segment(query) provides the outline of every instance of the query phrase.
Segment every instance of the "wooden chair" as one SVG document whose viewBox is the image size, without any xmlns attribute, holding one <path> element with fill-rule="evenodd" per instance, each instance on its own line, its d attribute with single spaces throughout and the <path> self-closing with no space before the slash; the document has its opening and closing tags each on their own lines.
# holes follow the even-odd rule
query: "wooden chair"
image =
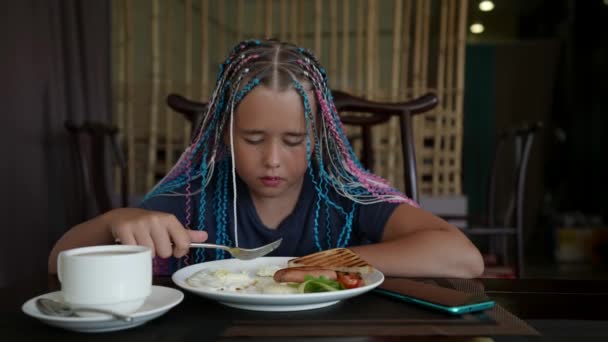
<svg viewBox="0 0 608 342">
<path fill-rule="evenodd" d="M 469 236 L 490 236 L 490 254 L 499 256 L 503 265 L 510 265 L 510 250 L 506 238 L 513 237 L 515 251 L 513 264 L 514 270 L 504 270 L 500 272 L 492 271 L 492 264 L 485 268 L 489 271 L 488 276 L 510 277 L 510 273 L 516 278 L 523 278 L 525 269 L 524 233 L 525 188 L 530 154 L 536 133 L 542 128 L 542 122 L 506 129 L 497 136 L 494 151 L 494 156 L 490 167 L 486 193 L 487 208 L 483 218 L 477 219 L 470 217 L 464 218 L 470 223 L 462 231 Z M 498 191 L 497 183 L 499 179 L 510 183 L 501 187 L 503 191 Z M 503 212 L 499 213 L 498 207 L 504 207 Z M 500 206 L 498 202 L 504 202 Z M 500 269 L 505 267 L 496 267 Z"/>
<path fill-rule="evenodd" d="M 344 124 L 348 125 L 359 126 L 361 130 L 362 150 L 360 154 L 361 162 L 367 168 L 373 171 L 374 163 L 372 132 L 372 126 L 388 122 L 394 116 L 398 116 L 402 140 L 401 149 L 402 153 L 405 194 L 415 201 L 419 203 L 419 196 L 417 182 L 417 174 L 412 127 L 412 119 L 414 115 L 425 113 L 433 109 L 439 103 L 436 94 L 429 93 L 415 99 L 403 102 L 378 102 L 355 96 L 342 91 L 334 90 L 332 93 L 336 107 Z M 356 112 L 361 113 L 370 113 L 366 116 L 352 115 Z"/>
<path fill-rule="evenodd" d="M 416 181 L 416 167 L 413 136 L 412 131 L 412 116 L 427 112 L 438 104 L 438 98 L 433 94 L 428 94 L 406 102 L 374 102 L 361 97 L 354 96 L 342 91 L 334 90 L 332 93 L 336 107 L 344 124 L 361 127 L 361 138 L 362 142 L 361 161 L 366 168 L 373 170 L 374 158 L 372 143 L 372 126 L 385 123 L 393 116 L 398 116 L 400 120 L 401 135 L 406 143 L 402 145 L 405 193 L 415 201 L 418 201 L 418 189 Z M 167 98 L 167 103 L 172 109 L 181 114 L 192 123 L 193 131 L 200 123 L 201 114 L 205 112 L 207 104 L 190 100 L 176 94 L 170 94 Z M 354 112 L 369 113 L 368 117 L 353 115 Z"/>
<path fill-rule="evenodd" d="M 207 103 L 203 103 L 190 100 L 180 95 L 176 94 L 169 94 L 166 99 L 167 105 L 175 111 L 183 115 L 185 119 L 191 123 L 191 137 L 201 123 L 202 116 L 206 111 L 207 107 Z"/>
<path fill-rule="evenodd" d="M 121 183 L 120 194 L 120 204 L 123 208 L 128 206 L 128 183 L 127 164 L 117 139 L 118 128 L 95 121 L 86 121 L 82 125 L 78 125 L 67 119 L 64 124 L 71 137 L 75 165 L 78 169 L 78 196 L 82 205 L 81 216 L 82 221 L 114 208 L 111 192 L 108 183 L 106 150 L 109 144 L 112 154 L 113 160 L 119 166 Z M 92 194 L 93 200 L 89 199 Z"/>
</svg>

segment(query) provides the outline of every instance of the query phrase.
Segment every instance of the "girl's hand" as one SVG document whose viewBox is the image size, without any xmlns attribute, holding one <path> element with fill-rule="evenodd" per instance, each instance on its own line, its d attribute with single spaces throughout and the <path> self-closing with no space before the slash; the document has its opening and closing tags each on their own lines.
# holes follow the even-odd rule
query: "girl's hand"
<svg viewBox="0 0 608 342">
<path fill-rule="evenodd" d="M 208 237 L 206 232 L 187 229 L 181 224 L 174 215 L 166 213 L 134 208 L 126 208 L 122 209 L 116 209 L 113 214 L 114 218 L 109 221 L 109 230 L 116 241 L 123 244 L 148 246 L 152 251 L 152 254 L 163 258 L 167 258 L 171 256 L 180 257 L 185 255 L 188 251 L 190 242 L 204 242 Z"/>
</svg>

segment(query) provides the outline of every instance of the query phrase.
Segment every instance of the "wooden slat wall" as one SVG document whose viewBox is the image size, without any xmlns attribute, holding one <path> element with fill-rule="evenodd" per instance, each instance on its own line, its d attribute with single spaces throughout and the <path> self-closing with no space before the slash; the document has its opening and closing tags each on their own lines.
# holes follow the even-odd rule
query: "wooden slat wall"
<svg viewBox="0 0 608 342">
<path fill-rule="evenodd" d="M 341 81 L 340 88 L 345 89 L 349 89 L 353 87 L 349 85 L 349 81 L 352 81 L 352 78 L 349 78 L 350 72 L 349 64 L 350 58 L 349 47 L 351 46 L 350 41 L 351 41 L 350 34 L 351 27 L 350 24 L 351 19 L 350 0 L 343 0 L 342 7 L 342 33 L 341 37 L 342 41 L 342 52 L 341 67 L 340 71 L 341 75 Z"/>
<path fill-rule="evenodd" d="M 315 20 L 314 37 L 314 47 L 313 52 L 320 60 L 322 57 L 321 40 L 321 36 L 323 28 L 322 23 L 323 19 L 322 4 L 323 4 L 322 0 L 315 0 L 314 16 Z"/>
<path fill-rule="evenodd" d="M 172 6 L 166 4 L 164 11 L 165 18 L 164 29 L 164 51 L 163 55 L 164 59 L 163 71 L 163 76 L 165 81 L 163 91 L 165 95 L 173 89 L 173 60 L 172 56 L 173 52 L 172 22 Z M 165 157 L 163 171 L 171 169 L 174 159 L 174 145 L 173 141 L 174 131 L 174 124 L 175 116 L 171 109 L 167 106 L 164 106 L 165 123 L 164 132 L 164 145 Z M 159 103 L 163 103 L 162 99 L 160 99 Z"/>
<path fill-rule="evenodd" d="M 457 56 L 454 66 L 456 68 L 455 91 L 456 100 L 453 108 L 454 118 L 453 116 L 454 133 L 455 137 L 452 152 L 452 157 L 454 161 L 454 165 L 452 169 L 453 179 L 448 181 L 449 186 L 446 192 L 460 194 L 462 190 L 462 158 L 461 158 L 463 142 L 464 100 L 465 74 L 465 54 L 467 30 L 467 11 L 468 7 L 467 0 L 463 0 L 457 9 L 458 17 L 458 22 L 454 30 L 457 34 L 457 40 L 455 46 Z"/>
<path fill-rule="evenodd" d="M 125 72 L 125 93 L 124 97 L 125 101 L 125 130 L 127 157 L 129 188 L 129 193 L 135 193 L 136 189 L 135 176 L 136 165 L 135 140 L 136 133 L 134 127 L 134 103 L 135 97 L 133 71 L 134 44 L 133 29 L 132 9 L 130 1 L 124 1 L 125 49 L 125 62 L 124 66 Z"/>
<path fill-rule="evenodd" d="M 192 98 L 193 90 L 192 92 L 193 60 L 192 56 L 193 46 L 193 15 L 192 0 L 185 0 L 184 13 L 185 17 L 184 24 L 184 30 L 183 39 L 185 40 L 184 55 L 184 95 L 188 98 Z M 183 124 L 182 139 L 184 148 L 186 148 L 190 140 L 189 133 L 190 135 L 190 123 L 186 120 L 182 120 Z M 148 174 L 154 170 L 147 170 Z"/>
<path fill-rule="evenodd" d="M 328 73 L 330 81 L 337 82 L 337 71 L 338 49 L 339 45 L 338 40 L 338 0 L 333 0 L 335 1 L 330 1 L 330 28 L 331 26 L 330 35 L 330 52 Z"/>
<path fill-rule="evenodd" d="M 402 87 L 400 74 L 401 74 L 402 59 L 401 58 L 403 47 L 402 49 L 403 33 L 402 29 L 403 23 L 403 0 L 395 0 L 394 4 L 392 51 L 392 56 L 390 96 L 390 101 L 398 101 Z M 386 174 L 387 178 L 392 184 L 396 183 L 399 174 L 398 166 L 402 158 L 398 162 L 397 157 L 401 154 L 389 152 L 394 151 L 399 151 L 400 142 L 399 120 L 397 117 L 393 117 L 389 123 L 388 132 L 387 161 L 387 165 Z"/>
<path fill-rule="evenodd" d="M 448 15 L 448 3 L 444 1 L 441 3 L 440 12 L 440 18 L 438 55 L 437 82 L 438 86 L 436 91 L 439 98 L 442 99 L 435 113 L 435 123 L 433 135 L 433 141 L 435 141 L 433 148 L 434 163 L 442 163 L 443 153 L 438 142 L 442 139 L 443 133 L 442 126 L 443 128 L 442 122 L 445 117 L 446 103 L 445 99 L 444 101 L 446 92 L 444 87 L 445 81 L 445 75 L 447 67 L 446 56 L 447 58 L 447 41 L 446 37 L 448 33 L 448 27 L 447 23 Z M 437 167 L 432 167 L 433 179 L 439 180 L 440 173 L 443 178 L 443 168 Z M 441 183 L 438 181 L 432 183 L 432 187 L 431 192 L 435 194 L 439 193 Z"/>
<path fill-rule="evenodd" d="M 468 0 L 254 0 L 198 0 L 137 2 L 115 0 L 113 17 L 116 64 L 114 71 L 115 89 L 115 122 L 124 134 L 132 193 L 145 193 L 176 160 L 178 151 L 189 142 L 190 126 L 182 117 L 166 108 L 164 97 L 171 92 L 181 93 L 188 97 L 206 101 L 214 86 L 217 67 L 231 46 L 240 40 L 257 37 L 278 37 L 312 49 L 326 67 L 332 87 L 377 100 L 406 100 L 433 90 L 440 98 L 440 104 L 435 111 L 415 119 L 414 126 L 420 189 L 424 195 L 461 194 L 461 163 L 465 43 Z M 398 188 L 403 188 L 398 120 L 391 120 L 388 124 L 375 130 L 376 172 L 385 177 Z M 134 30 L 133 25 L 142 21 L 139 16 L 148 16 L 150 31 Z M 165 159 L 156 161 L 159 150 L 163 150 Z M 134 56 L 145 56 L 149 61 L 134 60 Z M 140 65 L 149 65 L 149 70 L 142 73 Z M 135 31 L 148 37 L 134 37 Z M 199 23 L 198 30 L 193 29 L 194 23 Z"/>
<path fill-rule="evenodd" d="M 160 0 L 152 0 L 151 32 L 152 64 L 152 80 L 150 108 L 148 145 L 147 168 L 150 172 L 146 173 L 146 187 L 151 188 L 155 182 L 154 178 L 156 169 L 158 137 L 159 133 L 159 109 L 158 100 L 160 96 L 160 85 L 161 81 L 160 70 L 160 34 L 159 30 L 160 26 Z"/>
</svg>

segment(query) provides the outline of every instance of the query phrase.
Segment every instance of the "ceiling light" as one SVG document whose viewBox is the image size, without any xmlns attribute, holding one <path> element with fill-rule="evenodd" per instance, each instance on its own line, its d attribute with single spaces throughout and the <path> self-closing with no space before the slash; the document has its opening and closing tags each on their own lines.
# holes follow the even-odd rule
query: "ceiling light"
<svg viewBox="0 0 608 342">
<path fill-rule="evenodd" d="M 489 0 L 484 0 L 479 3 L 479 9 L 484 12 L 488 12 L 493 10 L 495 6 L 493 2 Z M 608 0 L 604 0 L 605 2 L 608 1 Z"/>
<path fill-rule="evenodd" d="M 473 23 L 470 27 L 470 32 L 474 34 L 481 34 L 483 31 L 484 33 L 484 28 L 483 24 L 479 23 Z"/>
</svg>

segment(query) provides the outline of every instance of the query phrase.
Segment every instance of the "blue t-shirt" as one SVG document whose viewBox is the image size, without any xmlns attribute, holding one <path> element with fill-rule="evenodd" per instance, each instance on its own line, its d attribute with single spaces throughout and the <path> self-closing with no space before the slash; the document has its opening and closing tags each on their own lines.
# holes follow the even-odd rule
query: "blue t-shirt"
<svg viewBox="0 0 608 342">
<path fill-rule="evenodd" d="M 316 210 L 317 194 L 309 174 L 305 178 L 299 198 L 293 211 L 274 229 L 267 228 L 261 221 L 245 183 L 238 179 L 237 184 L 237 201 L 238 241 L 239 247 L 250 248 L 258 247 L 282 238 L 282 244 L 268 256 L 300 256 L 331 248 L 353 246 L 379 242 L 382 237 L 385 224 L 394 210 L 400 204 L 384 202 L 367 205 L 356 204 L 350 231 L 344 230 L 345 216 L 328 206 L 329 210 L 321 203 L 320 210 Z M 190 229 L 204 229 L 209 235 L 207 242 L 214 243 L 220 242 L 214 224 L 218 217 L 213 208 L 213 189 L 210 189 L 212 181 L 206 192 L 205 228 L 197 228 L 201 191 L 191 197 L 191 220 Z M 186 227 L 186 196 L 153 196 L 139 206 L 144 209 L 171 213 Z M 224 212 L 227 222 L 226 235 L 222 240 L 234 245 L 234 231 L 232 203 L 232 185 L 229 185 L 228 206 Z M 230 256 L 218 250 L 205 249 L 204 253 L 191 251 L 191 263 L 214 260 L 218 258 L 226 258 Z M 353 202 L 349 199 L 338 195 L 330 186 L 329 197 L 348 213 L 353 209 Z M 317 231 L 315 235 L 315 217 L 317 217 Z M 192 187 L 191 191 L 195 193 L 197 189 Z M 173 270 L 180 265 L 173 265 Z M 329 213 L 327 220 L 325 212 Z"/>
</svg>

